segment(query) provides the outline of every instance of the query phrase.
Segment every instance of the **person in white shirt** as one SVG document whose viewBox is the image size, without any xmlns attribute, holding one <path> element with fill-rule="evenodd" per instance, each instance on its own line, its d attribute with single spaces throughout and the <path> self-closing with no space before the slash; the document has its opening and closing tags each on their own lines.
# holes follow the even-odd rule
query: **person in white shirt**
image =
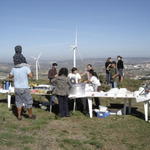
<svg viewBox="0 0 150 150">
<path fill-rule="evenodd" d="M 101 84 L 97 76 L 97 74 L 95 74 L 95 72 L 91 69 L 90 71 L 89 69 L 89 74 L 90 80 L 89 78 L 89 83 L 93 83 L 92 84 L 94 88 L 94 91 L 99 91 L 99 86 L 100 88 Z M 99 108 L 100 103 L 99 98 L 96 97 L 95 99 L 94 97 L 96 108 Z"/>
<path fill-rule="evenodd" d="M 68 78 L 69 78 L 71 83 L 73 84 L 80 83 L 81 79 L 81 77 L 79 73 L 78 74 L 78 69 L 75 67 L 74 67 L 71 69 L 71 73 L 69 73 Z"/>
<path fill-rule="evenodd" d="M 89 75 L 90 79 L 89 77 L 89 82 L 93 84 L 94 88 L 94 91 L 98 91 L 98 89 L 101 85 L 101 84 L 97 76 L 93 70 L 89 70 Z"/>
<path fill-rule="evenodd" d="M 32 78 L 32 76 L 33 76 L 29 67 L 25 66 L 22 67 L 14 68 L 13 67 L 9 75 L 9 78 L 14 78 L 15 95 L 15 101 L 17 109 L 17 116 L 18 120 L 22 120 L 22 113 L 23 105 L 25 104 L 26 107 L 28 111 L 28 117 L 31 119 L 35 119 L 36 117 L 36 116 L 32 114 L 32 110 L 33 100 L 31 95 L 30 92 L 28 81 L 28 77 Z"/>
<path fill-rule="evenodd" d="M 18 120 L 22 120 L 22 111 L 24 106 L 24 104 L 28 111 L 28 117 L 31 119 L 35 119 L 36 117 L 37 116 L 33 115 L 32 110 L 33 100 L 30 92 L 28 80 L 29 76 L 31 79 L 33 76 L 30 67 L 29 63 L 28 65 L 26 59 L 22 54 L 22 47 L 19 45 L 18 44 L 15 48 L 15 55 L 13 56 L 14 66 L 11 71 L 9 75 L 9 78 L 14 78 L 15 97 L 15 102 L 17 109 L 17 118 Z"/>
</svg>

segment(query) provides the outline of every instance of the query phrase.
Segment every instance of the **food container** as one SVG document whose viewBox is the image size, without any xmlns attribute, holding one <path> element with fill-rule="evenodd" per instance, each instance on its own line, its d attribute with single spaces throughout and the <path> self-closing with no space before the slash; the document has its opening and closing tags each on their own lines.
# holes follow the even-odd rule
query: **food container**
<svg viewBox="0 0 150 150">
<path fill-rule="evenodd" d="M 85 84 L 85 91 L 88 92 L 93 92 L 94 90 L 93 84 Z"/>
<path fill-rule="evenodd" d="M 106 112 L 108 108 L 105 106 L 103 106 L 99 105 L 99 111 L 102 112 Z"/>
<path fill-rule="evenodd" d="M 85 93 L 85 84 L 83 83 L 79 83 L 77 84 L 73 84 L 69 91 L 69 94 L 72 95 L 84 95 Z"/>
<path fill-rule="evenodd" d="M 50 91 L 50 92 L 54 90 L 55 86 L 51 85 L 41 84 L 37 86 L 32 87 L 34 88 L 32 89 L 45 90 Z"/>
</svg>

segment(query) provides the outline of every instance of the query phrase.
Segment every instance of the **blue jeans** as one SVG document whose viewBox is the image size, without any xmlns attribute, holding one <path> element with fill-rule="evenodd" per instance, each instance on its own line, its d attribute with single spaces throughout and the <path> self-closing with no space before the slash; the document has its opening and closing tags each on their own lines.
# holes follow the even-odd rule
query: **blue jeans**
<svg viewBox="0 0 150 150">
<path fill-rule="evenodd" d="M 117 88 L 117 82 L 113 81 L 111 83 L 111 87 L 113 88 Z"/>
</svg>

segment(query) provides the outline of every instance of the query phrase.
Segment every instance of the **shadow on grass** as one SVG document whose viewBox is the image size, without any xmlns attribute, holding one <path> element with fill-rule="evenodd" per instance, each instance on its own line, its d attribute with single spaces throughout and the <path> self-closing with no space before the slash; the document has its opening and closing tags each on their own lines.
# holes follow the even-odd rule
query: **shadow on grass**
<svg viewBox="0 0 150 150">
<path fill-rule="evenodd" d="M 131 115 L 141 119 L 144 120 L 144 114 L 142 112 L 138 111 L 138 108 L 136 107 L 132 107 L 131 110 Z M 111 109 L 122 109 L 124 105 L 122 104 L 111 103 L 110 105 L 111 106 L 107 108 Z M 127 106 L 127 114 L 129 114 L 129 109 Z"/>
<path fill-rule="evenodd" d="M 17 118 L 18 114 L 17 116 L 17 107 L 14 105 L 12 105 L 12 111 L 13 115 Z"/>
<path fill-rule="evenodd" d="M 38 108 L 40 108 L 40 104 L 41 104 L 46 107 L 45 111 L 50 111 L 50 104 L 49 99 L 51 98 L 47 97 L 46 97 L 48 101 L 46 102 L 42 102 L 34 99 L 33 102 L 33 107 Z M 132 107 L 131 111 L 131 115 L 132 115 L 143 120 L 144 120 L 144 116 L 145 117 L 143 113 L 139 111 L 137 107 Z M 11 109 L 13 114 L 17 117 L 17 109 L 15 105 L 15 96 L 12 96 L 11 99 L 12 109 Z M 116 110 L 121 109 L 123 108 L 123 104 L 114 103 L 110 103 L 110 106 L 108 108 L 113 110 L 114 109 Z M 76 102 L 76 110 L 79 111 L 83 112 L 83 107 L 84 107 L 81 99 L 77 99 Z M 57 115 L 59 114 L 59 104 L 53 103 L 52 108 L 52 112 Z M 69 111 L 72 111 L 73 109 L 74 104 L 74 100 L 72 99 L 70 99 L 68 103 Z M 7 103 L 7 99 L 3 99 L 5 98 L 1 99 L 0 98 L 0 103 Z M 88 106 L 86 102 L 86 109 L 88 113 Z M 128 110 L 129 110 L 127 106 L 127 112 L 128 114 Z M 25 113 L 24 115 L 23 113 L 24 117 L 26 117 Z"/>
<path fill-rule="evenodd" d="M 15 96 L 13 94 L 11 97 L 11 104 L 15 104 Z M 0 103 L 8 103 L 7 100 L 7 98 L 2 98 L 4 99 L 0 99 Z"/>
<path fill-rule="evenodd" d="M 37 108 L 41 108 L 45 110 L 46 111 L 50 111 L 50 102 L 49 98 L 47 98 L 47 102 L 42 102 L 34 99 L 33 102 L 33 107 Z M 52 105 L 52 112 L 57 115 L 59 114 L 59 106 L 58 102 L 56 103 L 57 102 L 53 102 Z M 79 111 L 83 112 L 83 105 L 81 100 L 79 99 L 77 99 L 76 104 L 76 111 Z M 69 111 L 73 111 L 74 104 L 74 100 L 70 99 L 68 101 L 68 105 Z M 88 106 L 87 103 L 86 105 Z M 88 107 L 87 110 L 88 112 Z"/>
<path fill-rule="evenodd" d="M 46 111 L 50 111 L 50 104 L 49 100 L 46 102 L 42 102 L 34 99 L 33 102 L 33 107 L 36 108 L 40 108 L 45 110 Z M 57 115 L 58 115 L 59 111 L 59 105 L 54 103 L 52 105 L 52 112 Z M 43 107 L 42 108 L 42 106 L 43 106 Z"/>
<path fill-rule="evenodd" d="M 132 115 L 143 120 L 145 120 L 144 116 L 145 118 L 145 116 L 142 112 L 138 111 L 138 108 L 136 107 L 132 107 L 131 113 L 132 111 L 131 115 Z"/>
</svg>

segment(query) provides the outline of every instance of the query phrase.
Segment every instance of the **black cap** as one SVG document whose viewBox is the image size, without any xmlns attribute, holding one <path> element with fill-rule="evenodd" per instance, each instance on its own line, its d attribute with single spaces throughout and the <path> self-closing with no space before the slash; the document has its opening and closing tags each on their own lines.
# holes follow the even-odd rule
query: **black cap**
<svg viewBox="0 0 150 150">
<path fill-rule="evenodd" d="M 15 46 L 15 53 L 20 54 L 22 53 L 22 47 L 20 45 L 16 45 L 18 46 Z"/>
<path fill-rule="evenodd" d="M 58 66 L 58 64 L 57 63 L 53 63 L 52 66 Z"/>
</svg>

